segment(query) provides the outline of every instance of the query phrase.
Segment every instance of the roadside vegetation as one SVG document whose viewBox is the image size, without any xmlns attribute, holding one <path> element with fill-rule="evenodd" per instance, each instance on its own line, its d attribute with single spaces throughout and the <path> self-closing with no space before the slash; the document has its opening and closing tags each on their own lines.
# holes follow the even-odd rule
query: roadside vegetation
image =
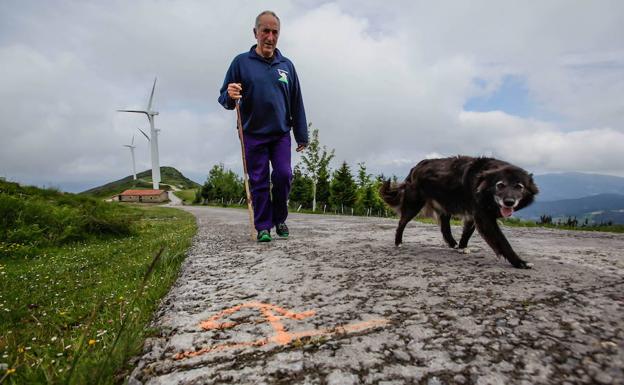
<svg viewBox="0 0 624 385">
<path fill-rule="evenodd" d="M 139 353 L 145 337 L 149 335 L 148 324 L 159 301 L 168 291 L 174 281 L 196 229 L 194 218 L 188 213 L 174 209 L 99 202 L 92 198 L 0 182 L 0 326 L 0 384 L 121 384 L 130 369 L 127 360 Z"/>
<path fill-rule="evenodd" d="M 587 231 L 593 231 L 619 233 L 624 233 L 624 225 L 612 224 L 594 224 L 586 222 L 581 223 L 575 222 L 575 218 L 569 218 L 558 220 L 552 223 L 542 223 L 538 221 L 532 221 L 515 218 L 505 218 L 498 221 L 504 226 L 515 227 L 524 227 L 533 228 L 538 227 L 562 230 Z M 422 223 L 437 224 L 435 220 L 431 218 L 418 216 L 414 219 Z M 462 226 L 462 220 L 455 218 L 451 220 L 451 225 L 456 226 Z"/>
<path fill-rule="evenodd" d="M 36 253 L 39 248 L 58 246 L 74 242 L 100 238 L 127 236 L 133 232 L 132 224 L 140 214 L 137 210 L 129 210 L 119 205 L 112 205 L 86 197 L 62 193 L 54 189 L 41 189 L 34 187 L 25 187 L 13 182 L 0 181 L 0 256 L 25 256 Z"/>
<path fill-rule="evenodd" d="M 188 189 L 176 191 L 174 193 L 177 197 L 181 199 L 185 205 L 189 205 L 193 204 L 197 194 L 198 189 L 200 188 L 195 188 L 191 189 Z"/>
<path fill-rule="evenodd" d="M 561 218 L 554 221 L 545 222 L 541 220 L 539 221 L 530 221 L 513 218 L 507 218 L 502 221 L 504 225 L 520 227 L 541 227 L 565 230 L 586 231 L 613 232 L 611 233 L 624 233 L 624 225 L 610 223 L 592 223 L 585 221 L 579 222 L 575 217 L 569 217 L 565 218 Z"/>
</svg>

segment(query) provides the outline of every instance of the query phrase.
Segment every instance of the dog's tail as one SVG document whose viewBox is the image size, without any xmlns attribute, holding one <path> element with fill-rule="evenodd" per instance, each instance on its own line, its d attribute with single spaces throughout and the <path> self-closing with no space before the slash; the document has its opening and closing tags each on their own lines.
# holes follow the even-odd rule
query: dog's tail
<svg viewBox="0 0 624 385">
<path fill-rule="evenodd" d="M 380 186 L 379 193 L 384 202 L 390 206 L 395 212 L 399 213 L 400 206 L 403 200 L 405 188 L 405 183 L 392 184 L 389 178 Z"/>
</svg>

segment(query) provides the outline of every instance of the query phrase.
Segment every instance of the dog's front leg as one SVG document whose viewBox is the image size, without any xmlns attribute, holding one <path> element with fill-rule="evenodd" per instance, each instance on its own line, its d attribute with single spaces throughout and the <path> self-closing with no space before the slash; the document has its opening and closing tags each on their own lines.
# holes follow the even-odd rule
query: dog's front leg
<svg viewBox="0 0 624 385">
<path fill-rule="evenodd" d="M 475 217 L 476 228 L 484 239 L 497 255 L 503 255 L 514 267 L 527 269 L 531 267 L 516 254 L 498 225 L 496 218 L 480 215 Z"/>
<path fill-rule="evenodd" d="M 458 246 L 458 249 L 463 250 L 467 248 L 468 242 L 473 234 L 475 230 L 475 223 L 473 219 L 464 219 L 462 235 Z"/>
</svg>

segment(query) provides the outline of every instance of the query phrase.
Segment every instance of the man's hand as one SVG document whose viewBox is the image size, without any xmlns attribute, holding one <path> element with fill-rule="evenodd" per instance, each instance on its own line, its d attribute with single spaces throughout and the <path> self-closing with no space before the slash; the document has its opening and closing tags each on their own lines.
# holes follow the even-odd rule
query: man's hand
<svg viewBox="0 0 624 385">
<path fill-rule="evenodd" d="M 296 149 L 296 152 L 302 152 L 307 146 L 307 144 L 299 144 Z"/>
<path fill-rule="evenodd" d="M 239 83 L 229 83 L 227 89 L 228 95 L 231 99 L 236 100 L 241 99 L 242 95 L 241 96 L 242 89 L 242 85 Z"/>
</svg>

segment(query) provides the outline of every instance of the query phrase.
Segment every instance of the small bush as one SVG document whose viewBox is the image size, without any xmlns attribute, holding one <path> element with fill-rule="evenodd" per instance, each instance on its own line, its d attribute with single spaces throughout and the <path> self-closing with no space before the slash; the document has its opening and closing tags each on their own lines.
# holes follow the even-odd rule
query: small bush
<svg viewBox="0 0 624 385">
<path fill-rule="evenodd" d="M 0 256 L 15 255 L 10 250 L 16 251 L 16 247 L 11 245 L 20 245 L 19 249 L 23 252 L 25 248 L 37 248 L 47 246 L 57 246 L 73 242 L 96 238 L 112 236 L 127 236 L 133 233 L 133 223 L 142 215 L 136 210 L 113 203 L 102 202 L 93 198 L 62 193 L 52 189 L 41 189 L 34 187 L 22 187 L 15 183 L 0 181 L 0 242 L 3 246 L 0 250 Z"/>
</svg>

